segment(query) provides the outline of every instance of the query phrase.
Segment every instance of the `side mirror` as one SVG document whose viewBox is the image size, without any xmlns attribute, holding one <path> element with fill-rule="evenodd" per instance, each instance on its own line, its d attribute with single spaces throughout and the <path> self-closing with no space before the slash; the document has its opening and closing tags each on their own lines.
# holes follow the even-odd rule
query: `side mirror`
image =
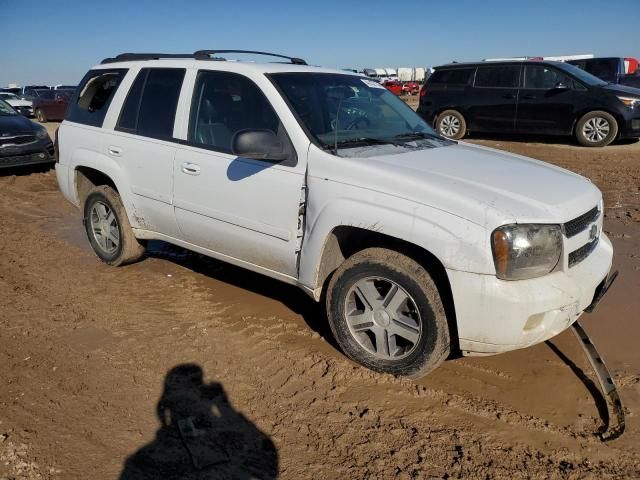
<svg viewBox="0 0 640 480">
<path fill-rule="evenodd" d="M 236 133 L 232 140 L 232 153 L 238 156 L 262 160 L 281 161 L 287 159 L 288 155 L 282 142 L 271 130 L 261 129 L 254 129 L 252 130 L 243 130 Z"/>
<path fill-rule="evenodd" d="M 554 86 L 554 90 L 568 90 L 571 88 L 566 83 L 562 82 L 559 82 Z"/>
</svg>

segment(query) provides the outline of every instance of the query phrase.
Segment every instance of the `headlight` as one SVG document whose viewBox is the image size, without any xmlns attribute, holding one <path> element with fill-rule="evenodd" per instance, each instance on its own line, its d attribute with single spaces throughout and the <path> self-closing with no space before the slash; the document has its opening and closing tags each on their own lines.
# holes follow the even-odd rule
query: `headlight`
<svg viewBox="0 0 640 480">
<path fill-rule="evenodd" d="M 524 224 L 513 224 L 499 227 L 493 231 L 491 238 L 492 248 L 497 277 L 504 280 L 517 280 L 535 278 L 549 273 L 557 266 L 562 250 L 562 234 L 560 225 Z"/>
<path fill-rule="evenodd" d="M 626 106 L 630 108 L 632 108 L 640 106 L 640 98 L 630 97 L 621 96 L 617 96 L 618 99 Z"/>
<path fill-rule="evenodd" d="M 36 130 L 36 137 L 40 139 L 50 138 L 49 137 L 46 128 L 40 128 Z"/>
</svg>

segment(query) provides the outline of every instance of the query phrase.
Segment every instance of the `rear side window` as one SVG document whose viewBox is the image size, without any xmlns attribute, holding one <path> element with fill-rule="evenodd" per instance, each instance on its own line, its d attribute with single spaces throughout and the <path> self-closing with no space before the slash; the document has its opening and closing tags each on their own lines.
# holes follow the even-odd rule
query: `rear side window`
<svg viewBox="0 0 640 480">
<path fill-rule="evenodd" d="M 482 66 L 478 67 L 475 80 L 475 87 L 496 88 L 516 88 L 518 87 L 521 65 L 505 65 L 503 66 Z"/>
<path fill-rule="evenodd" d="M 186 69 L 162 68 L 147 68 L 140 71 L 129 92 L 116 127 L 119 130 L 125 131 L 148 137 L 162 139 L 170 139 L 173 135 L 173 129 L 178 100 Z"/>
<path fill-rule="evenodd" d="M 66 119 L 70 121 L 98 127 L 102 126 L 107 111 L 112 99 L 128 69 L 113 69 L 111 70 L 98 70 L 90 71 L 81 82 L 69 106 Z"/>
<path fill-rule="evenodd" d="M 428 80 L 429 84 L 467 85 L 475 69 L 472 68 L 456 68 L 458 69 L 444 70 L 438 70 L 431 75 Z"/>
</svg>

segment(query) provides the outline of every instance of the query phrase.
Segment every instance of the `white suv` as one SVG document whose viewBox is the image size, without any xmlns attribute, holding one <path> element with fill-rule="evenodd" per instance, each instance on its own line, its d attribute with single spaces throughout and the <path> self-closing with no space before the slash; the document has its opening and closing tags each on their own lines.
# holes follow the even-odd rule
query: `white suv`
<svg viewBox="0 0 640 480">
<path fill-rule="evenodd" d="M 426 374 L 453 352 L 474 355 L 495 354 L 544 341 L 569 327 L 607 289 L 613 247 L 602 231 L 603 204 L 600 191 L 583 177 L 540 161 L 442 138 L 404 103 L 374 81 L 348 72 L 309 67 L 300 59 L 285 57 L 286 63 L 231 62 L 215 56 L 224 51 L 200 51 L 190 55 L 124 54 L 102 62 L 87 73 L 77 90 L 58 133 L 57 179 L 66 198 L 83 209 L 86 232 L 96 254 L 109 265 L 124 265 L 143 257 L 145 241 L 157 238 L 298 286 L 318 301 L 325 301 L 328 320 L 336 339 L 348 357 L 374 370 L 415 377 Z"/>
</svg>

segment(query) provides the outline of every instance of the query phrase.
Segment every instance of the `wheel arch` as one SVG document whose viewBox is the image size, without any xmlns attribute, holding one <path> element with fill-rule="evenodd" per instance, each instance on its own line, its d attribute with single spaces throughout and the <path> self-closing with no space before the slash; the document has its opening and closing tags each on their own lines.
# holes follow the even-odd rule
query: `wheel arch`
<svg viewBox="0 0 640 480">
<path fill-rule="evenodd" d="M 577 125 L 581 118 L 586 115 L 592 112 L 600 111 L 605 112 L 611 115 L 616 120 L 618 128 L 618 133 L 616 137 L 617 139 L 620 135 L 620 126 L 624 124 L 624 118 L 617 112 L 613 109 L 610 109 L 605 106 L 601 108 L 592 108 L 594 107 L 585 108 L 575 114 L 573 122 L 571 129 L 571 135 L 574 136 L 576 135 L 576 131 Z"/>
<path fill-rule="evenodd" d="M 320 258 L 314 295 L 317 301 L 325 294 L 326 288 L 333 273 L 345 260 L 360 251 L 371 247 L 384 248 L 402 253 L 420 264 L 430 274 L 436 285 L 445 309 L 448 324 L 452 347 L 457 350 L 459 343 L 456 315 L 451 285 L 443 262 L 430 251 L 423 247 L 397 237 L 377 231 L 349 225 L 338 225 L 326 237 Z"/>
</svg>

